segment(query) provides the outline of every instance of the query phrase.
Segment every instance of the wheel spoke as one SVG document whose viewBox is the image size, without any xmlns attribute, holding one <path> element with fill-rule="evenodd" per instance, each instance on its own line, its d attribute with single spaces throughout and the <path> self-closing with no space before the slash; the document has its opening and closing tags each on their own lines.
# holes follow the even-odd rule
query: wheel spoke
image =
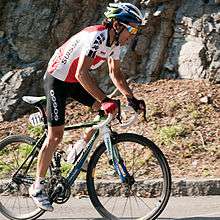
<svg viewBox="0 0 220 220">
<path fill-rule="evenodd" d="M 128 200 L 128 198 L 126 198 L 125 204 L 123 208 L 122 215 L 123 217 L 124 215 L 125 210 Z"/>
<path fill-rule="evenodd" d="M 19 163 L 18 163 L 18 153 L 17 153 L 17 155 L 16 155 L 16 151 L 12 150 L 15 159 L 14 161 L 17 164 L 17 167 L 15 165 L 14 168 L 18 168 L 19 167 Z M 17 151 L 17 152 L 19 152 Z"/>
<path fill-rule="evenodd" d="M 21 206 L 19 200 L 20 202 L 20 197 L 18 192 L 17 191 L 18 204 L 19 214 L 21 214 Z"/>
<path fill-rule="evenodd" d="M 123 184 L 118 185 L 119 177 L 112 170 L 111 165 L 107 168 L 105 167 L 108 157 L 104 156 L 106 151 L 105 146 L 102 145 L 98 147 L 91 159 L 90 165 L 87 176 L 87 186 L 91 201 L 103 217 L 109 219 L 141 219 L 139 218 L 147 219 L 147 216 L 151 216 L 151 218 L 156 218 L 165 207 L 169 197 L 171 180 L 170 175 L 169 168 L 162 153 L 152 142 L 141 136 L 133 134 L 118 135 L 115 139 L 114 147 L 116 144 L 120 156 L 123 160 L 127 170 L 131 176 L 125 179 Z M 96 188 L 95 181 L 102 181 L 100 182 L 107 185 L 100 188 Z M 161 180 L 167 184 L 160 185 L 160 182 L 156 183 Z M 105 188 L 105 194 L 102 193 L 103 188 Z M 104 199 L 105 195 L 111 198 Z M 165 185 L 169 188 L 164 189 Z M 93 176 L 89 174 L 93 172 Z M 158 153 L 162 155 L 157 156 Z M 144 181 L 149 180 L 148 183 Z M 145 183 L 147 184 L 145 188 Z"/>
<path fill-rule="evenodd" d="M 130 196 L 129 198 L 130 210 L 130 215 L 133 219 L 132 207 L 131 200 Z"/>
<path fill-rule="evenodd" d="M 134 167 L 135 164 L 134 159 L 135 161 L 134 154 L 134 144 L 132 147 L 132 152 L 133 150 L 132 155 L 133 155 L 132 162 L 133 160 L 132 167 L 132 176 L 134 176 L 134 169 L 135 165 Z"/>
<path fill-rule="evenodd" d="M 14 200 L 14 202 L 12 206 L 12 210 L 14 210 L 17 198 L 17 196 Z"/>
<path fill-rule="evenodd" d="M 136 202 L 138 209 L 140 209 L 140 207 L 137 199 L 135 195 L 134 198 Z"/>
<path fill-rule="evenodd" d="M 0 198 L 1 204 L 0 208 L 0 212 L 7 217 L 10 216 L 11 219 L 16 219 L 20 220 L 24 219 L 33 219 L 43 213 L 42 211 L 38 209 L 36 205 L 31 205 L 35 203 L 30 198 L 28 194 L 28 188 L 35 176 L 35 165 L 38 157 L 35 157 L 26 174 L 25 172 L 30 161 L 31 160 L 25 160 L 30 150 L 33 149 L 32 143 L 35 143 L 34 139 L 24 136 L 10 136 L 0 141 L 0 168 L 1 172 L 0 191 L 1 189 Z M 26 161 L 23 167 L 19 165 Z M 19 172 L 17 171 L 19 167 Z"/>
<path fill-rule="evenodd" d="M 114 204 L 113 205 L 111 212 L 113 212 L 115 208 L 116 204 L 118 200 L 118 197 L 116 197 L 116 200 Z"/>
<path fill-rule="evenodd" d="M 152 210 L 152 208 L 148 206 L 144 200 L 139 196 L 137 194 L 136 197 L 134 191 L 133 194 L 134 192 L 134 196 L 137 200 L 137 197 L 141 202 L 142 200 L 143 205 L 144 203 L 146 207 L 150 210 Z"/>
<path fill-rule="evenodd" d="M 105 201 L 104 205 L 105 205 L 112 199 L 114 198 L 112 197 L 110 197 L 106 200 L 108 201 Z M 117 187 L 114 189 L 117 189 L 117 191 L 115 192 L 119 191 L 118 192 L 120 191 L 120 187 L 119 185 L 118 190 Z"/>
<path fill-rule="evenodd" d="M 0 163 L 1 166 L 5 166 L 11 169 L 11 168 L 15 168 L 15 167 L 11 165 L 11 166 L 7 164 L 9 163 L 2 161 Z"/>
</svg>

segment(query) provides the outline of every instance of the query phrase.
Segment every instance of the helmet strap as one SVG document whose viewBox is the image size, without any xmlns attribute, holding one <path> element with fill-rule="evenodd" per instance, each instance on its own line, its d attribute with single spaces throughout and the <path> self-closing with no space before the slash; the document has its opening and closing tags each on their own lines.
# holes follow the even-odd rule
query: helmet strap
<svg viewBox="0 0 220 220">
<path fill-rule="evenodd" d="M 118 31 L 113 28 L 114 32 L 115 32 L 114 39 L 111 44 L 111 47 L 114 42 L 115 42 L 115 45 L 118 46 L 119 46 L 119 42 L 120 34 L 123 32 L 124 28 L 124 27 L 119 31 Z"/>
</svg>

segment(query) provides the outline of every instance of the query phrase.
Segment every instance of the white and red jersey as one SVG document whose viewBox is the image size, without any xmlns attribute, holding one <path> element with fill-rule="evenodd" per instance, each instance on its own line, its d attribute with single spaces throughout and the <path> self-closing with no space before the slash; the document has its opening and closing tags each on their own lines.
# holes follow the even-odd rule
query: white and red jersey
<svg viewBox="0 0 220 220">
<path fill-rule="evenodd" d="M 54 54 L 50 60 L 48 64 L 47 72 L 56 78 L 63 81 L 68 82 L 78 82 L 75 76 L 78 64 L 79 56 L 86 56 L 94 58 L 91 69 L 96 69 L 111 56 L 114 60 L 119 60 L 120 50 L 120 46 L 114 46 L 112 47 L 108 46 L 108 30 L 105 26 L 101 25 L 97 25 L 95 26 L 91 26 L 84 29 L 69 39 L 69 40 L 56 50 Z"/>
</svg>

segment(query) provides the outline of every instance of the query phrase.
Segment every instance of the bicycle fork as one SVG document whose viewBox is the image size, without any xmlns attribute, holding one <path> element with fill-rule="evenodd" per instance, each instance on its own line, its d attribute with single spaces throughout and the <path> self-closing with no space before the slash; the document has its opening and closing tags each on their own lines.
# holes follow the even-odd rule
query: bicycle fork
<svg viewBox="0 0 220 220">
<path fill-rule="evenodd" d="M 127 179 L 131 177 L 128 171 L 122 158 L 121 157 L 117 147 L 112 144 L 111 137 L 111 131 L 108 126 L 104 126 L 101 131 L 103 135 L 104 142 L 106 147 L 109 159 L 110 166 L 111 165 L 113 165 L 116 171 L 120 178 L 122 183 L 124 183 L 128 180 Z"/>
</svg>

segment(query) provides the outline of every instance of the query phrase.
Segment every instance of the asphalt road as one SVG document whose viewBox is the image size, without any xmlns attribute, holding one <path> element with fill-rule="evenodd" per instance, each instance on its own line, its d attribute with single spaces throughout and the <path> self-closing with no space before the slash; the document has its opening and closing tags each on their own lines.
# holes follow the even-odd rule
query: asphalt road
<svg viewBox="0 0 220 220">
<path fill-rule="evenodd" d="M 172 219 L 177 220 L 220 220 L 220 196 L 205 196 L 203 197 L 171 197 L 167 206 L 164 211 L 158 219 L 164 220 L 168 220 Z M 42 216 L 38 219 L 45 220 L 99 220 L 104 219 L 100 217 L 100 216 L 93 207 L 88 198 L 80 198 L 82 199 L 71 198 L 67 203 L 60 205 L 55 204 L 54 206 L 55 210 L 52 212 L 47 212 Z M 120 206 L 120 200 L 116 206 L 119 212 L 123 209 Z M 5 219 L 0 213 L 0 220 Z M 137 213 L 141 212 L 141 208 L 139 208 Z M 123 218 L 124 220 L 128 218 Z"/>
<path fill-rule="evenodd" d="M 192 220 L 220 220 L 220 196 L 207 196 L 203 197 L 171 197 L 171 198 L 165 210 L 158 219 L 169 220 L 167 219 Z M 100 216 L 92 206 L 88 198 L 81 199 L 71 199 L 66 203 L 62 205 L 55 205 L 55 210 L 51 213 L 46 213 L 39 219 L 44 220 L 98 220 L 104 219 L 100 217 Z"/>
</svg>

